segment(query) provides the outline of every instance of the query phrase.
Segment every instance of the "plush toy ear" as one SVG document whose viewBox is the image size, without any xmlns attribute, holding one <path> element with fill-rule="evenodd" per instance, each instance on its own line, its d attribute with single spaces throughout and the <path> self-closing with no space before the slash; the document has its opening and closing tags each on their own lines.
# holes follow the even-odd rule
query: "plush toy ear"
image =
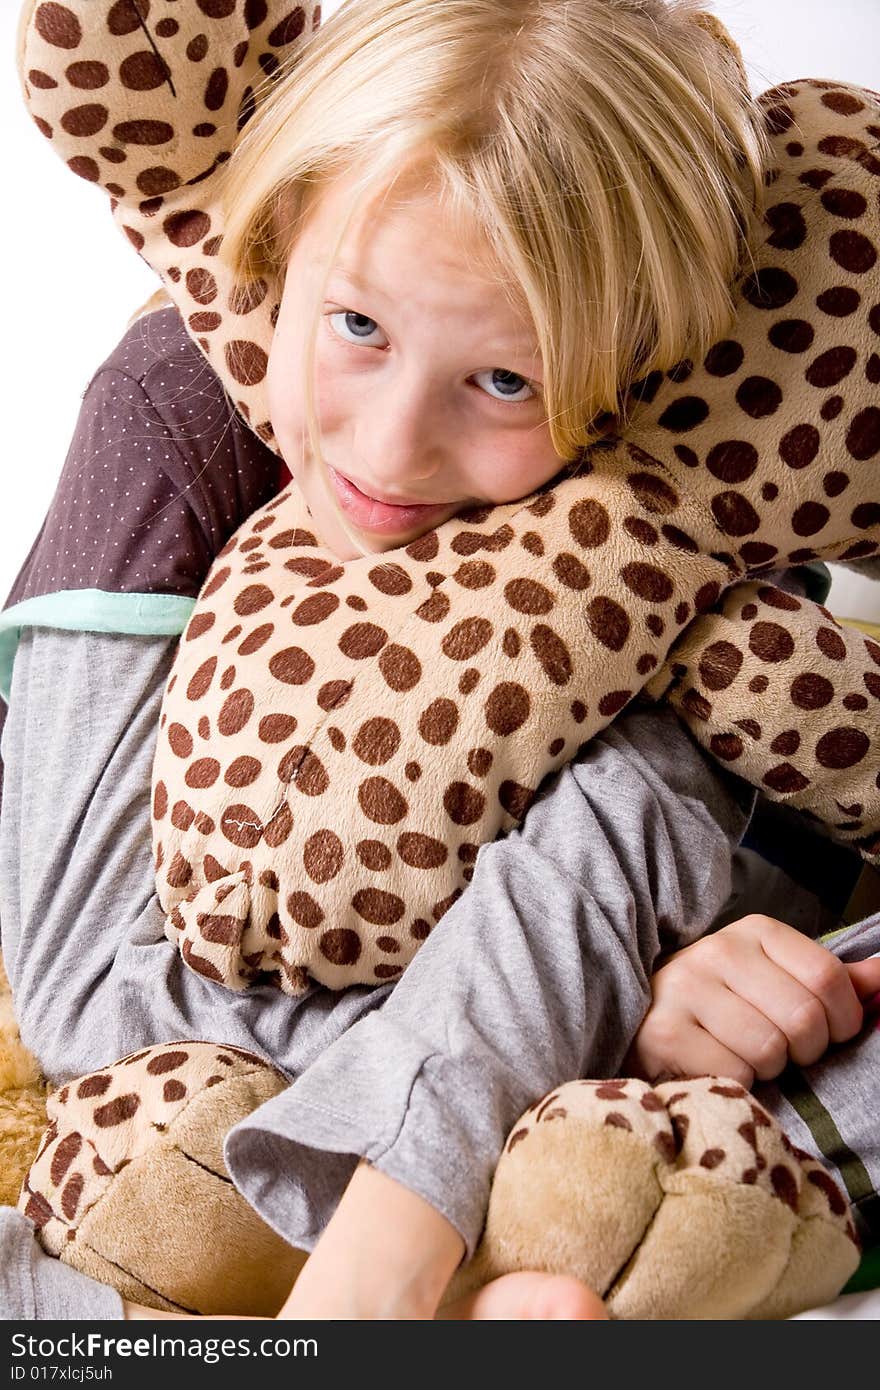
<svg viewBox="0 0 880 1390">
<path fill-rule="evenodd" d="M 266 84 L 297 54 L 321 20 L 318 3 L 292 5 L 289 0 L 197 0 L 171 4 L 148 0 L 68 0 L 64 3 L 27 1 L 22 16 L 19 38 L 19 65 L 25 100 L 38 127 L 73 172 L 109 193 L 116 221 L 144 260 L 158 272 L 188 327 L 246 419 L 265 442 L 275 447 L 263 387 L 279 288 L 262 281 L 242 286 L 217 256 L 222 240 L 219 175 Z"/>
<path fill-rule="evenodd" d="M 692 17 L 693 22 L 711 34 L 724 48 L 733 60 L 735 65 L 738 70 L 742 84 L 747 92 L 750 88 L 749 80 L 741 50 L 735 42 L 727 29 L 716 15 L 708 12 L 698 11 Z"/>
</svg>

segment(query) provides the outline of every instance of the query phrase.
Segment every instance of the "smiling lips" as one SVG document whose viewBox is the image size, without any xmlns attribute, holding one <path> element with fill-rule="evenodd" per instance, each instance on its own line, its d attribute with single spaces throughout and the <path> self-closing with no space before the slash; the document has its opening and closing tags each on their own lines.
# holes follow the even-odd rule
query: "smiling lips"
<svg viewBox="0 0 880 1390">
<path fill-rule="evenodd" d="M 434 515 L 438 516 L 448 508 L 449 503 L 429 504 L 393 504 L 368 496 L 347 478 L 328 465 L 328 472 L 343 510 L 359 528 L 387 532 L 402 532 L 423 524 Z"/>
</svg>

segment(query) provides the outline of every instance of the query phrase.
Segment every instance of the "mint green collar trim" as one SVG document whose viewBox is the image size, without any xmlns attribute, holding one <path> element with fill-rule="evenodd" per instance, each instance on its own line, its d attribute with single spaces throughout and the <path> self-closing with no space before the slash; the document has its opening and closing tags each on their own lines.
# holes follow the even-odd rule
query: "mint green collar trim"
<svg viewBox="0 0 880 1390">
<path fill-rule="evenodd" d="M 185 628 L 195 603 L 193 598 L 172 595 L 108 592 L 96 589 L 62 591 L 28 599 L 0 612 L 0 695 L 8 703 L 15 655 L 22 628 L 30 626 L 122 634 L 168 636 L 180 634 Z"/>
</svg>

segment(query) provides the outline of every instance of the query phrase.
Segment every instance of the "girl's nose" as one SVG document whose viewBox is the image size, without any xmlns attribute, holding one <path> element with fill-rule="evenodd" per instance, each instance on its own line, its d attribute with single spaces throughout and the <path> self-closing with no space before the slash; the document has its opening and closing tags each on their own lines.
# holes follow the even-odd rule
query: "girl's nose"
<svg viewBox="0 0 880 1390">
<path fill-rule="evenodd" d="M 357 423 L 354 440 L 357 460 L 362 471 L 378 489 L 408 496 L 413 488 L 419 496 L 422 488 L 430 491 L 430 482 L 443 474 L 447 464 L 451 443 L 448 427 L 439 411 L 429 402 L 423 386 L 398 378 L 384 390 L 371 392 L 368 409 Z"/>
</svg>

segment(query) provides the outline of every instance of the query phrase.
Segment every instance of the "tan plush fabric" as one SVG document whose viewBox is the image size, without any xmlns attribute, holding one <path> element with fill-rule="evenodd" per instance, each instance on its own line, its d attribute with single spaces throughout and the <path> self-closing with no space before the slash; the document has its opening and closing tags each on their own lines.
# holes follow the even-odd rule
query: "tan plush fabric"
<svg viewBox="0 0 880 1390">
<path fill-rule="evenodd" d="M 84 1076 L 50 1096 L 48 1109 L 50 1123 L 20 1195 L 19 1206 L 35 1223 L 44 1249 L 72 1266 L 117 1289 L 126 1297 L 159 1309 L 272 1316 L 281 1305 L 306 1257 L 275 1234 L 231 1185 L 221 1150 L 227 1129 L 286 1086 L 284 1077 L 251 1053 L 207 1043 L 177 1043 L 133 1054 L 110 1068 Z"/>
<path fill-rule="evenodd" d="M 701 1078 L 652 1086 L 636 1080 L 572 1081 L 535 1103 L 512 1130 L 495 1174 L 484 1236 L 471 1262 L 456 1275 L 444 1296 L 447 1302 L 505 1273 L 524 1268 L 574 1274 L 604 1296 L 611 1317 L 629 1319 L 779 1318 L 832 1298 L 856 1269 L 860 1257 L 847 1203 L 825 1170 L 808 1156 L 795 1150 L 768 1114 L 736 1083 Z"/>
<path fill-rule="evenodd" d="M 0 1205 L 12 1205 L 16 1202 L 25 1174 L 35 1155 L 46 1123 L 46 1087 L 37 1064 L 20 1039 L 7 977 L 0 958 Z"/>
</svg>

